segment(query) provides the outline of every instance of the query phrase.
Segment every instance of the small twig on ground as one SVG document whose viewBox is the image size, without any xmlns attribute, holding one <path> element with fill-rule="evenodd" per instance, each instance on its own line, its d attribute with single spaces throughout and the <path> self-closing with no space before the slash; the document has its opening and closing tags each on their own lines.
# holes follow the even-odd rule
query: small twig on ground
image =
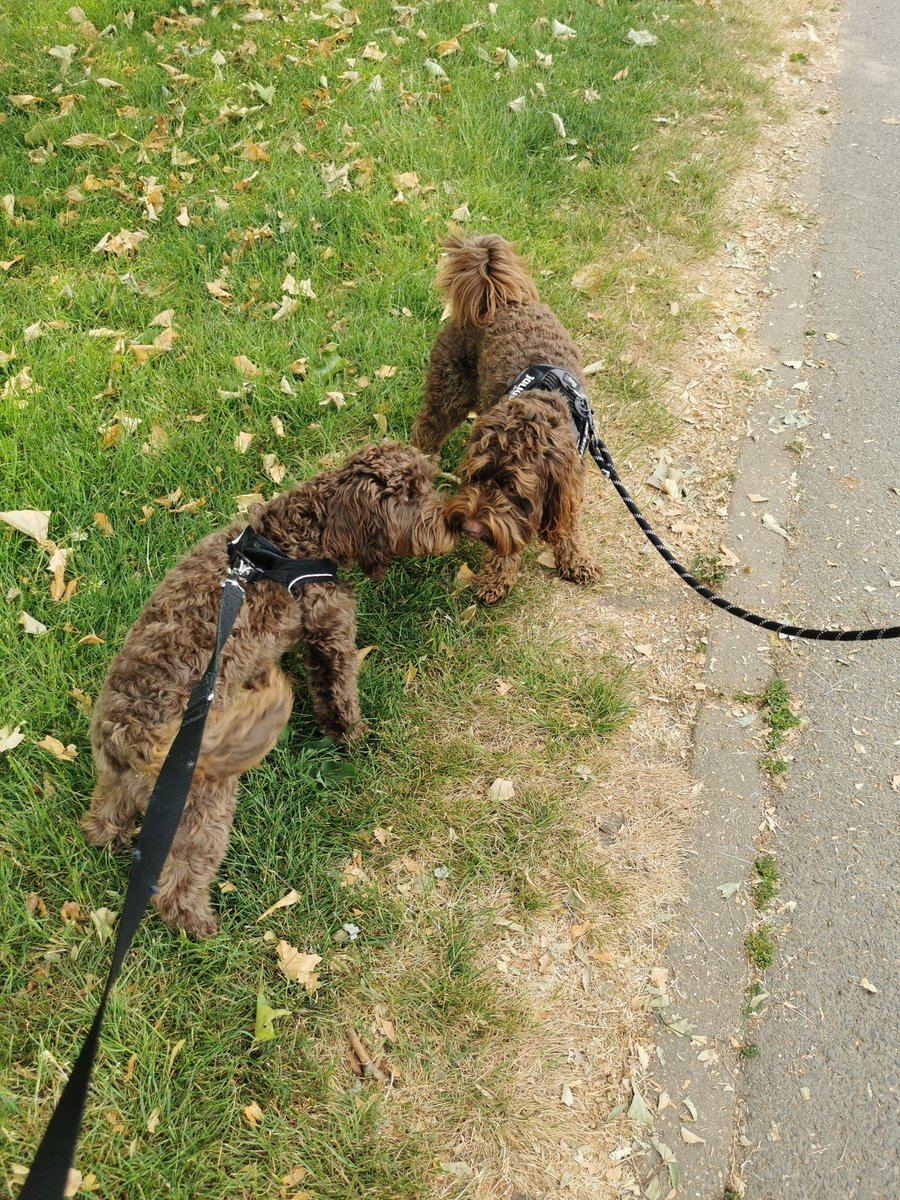
<svg viewBox="0 0 900 1200">
<path fill-rule="evenodd" d="M 392 1082 L 392 1076 L 388 1075 L 374 1062 L 355 1031 L 352 1027 L 347 1027 L 347 1035 L 351 1048 L 359 1063 L 364 1077 L 371 1078 L 386 1086 L 390 1086 Z"/>
</svg>

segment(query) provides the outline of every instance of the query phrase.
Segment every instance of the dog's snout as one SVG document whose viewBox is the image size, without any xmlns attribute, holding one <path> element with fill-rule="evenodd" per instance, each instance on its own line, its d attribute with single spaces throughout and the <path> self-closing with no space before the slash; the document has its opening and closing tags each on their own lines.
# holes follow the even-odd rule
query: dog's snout
<svg viewBox="0 0 900 1200">
<path fill-rule="evenodd" d="M 467 536 L 477 540 L 483 538 L 485 534 L 485 528 L 482 523 L 473 518 L 465 518 L 460 526 L 461 532 Z"/>
</svg>

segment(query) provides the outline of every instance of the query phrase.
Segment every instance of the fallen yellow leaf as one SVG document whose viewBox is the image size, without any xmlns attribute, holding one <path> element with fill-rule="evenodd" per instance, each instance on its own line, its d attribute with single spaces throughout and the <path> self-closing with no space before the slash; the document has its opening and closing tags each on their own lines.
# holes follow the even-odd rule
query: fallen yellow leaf
<svg viewBox="0 0 900 1200">
<path fill-rule="evenodd" d="M 35 744 L 39 747 L 47 750 L 51 753 L 58 759 L 62 761 L 73 761 L 77 756 L 77 749 L 73 743 L 65 747 L 62 742 L 50 735 L 44 735 L 46 736 Z"/>
<path fill-rule="evenodd" d="M 257 924 L 276 910 L 296 904 L 302 899 L 300 893 L 293 889 L 265 910 L 257 919 Z"/>
<path fill-rule="evenodd" d="M 249 379 L 259 378 L 262 374 L 261 369 L 247 357 L 243 355 L 233 356 L 232 360 L 242 377 Z"/>
</svg>

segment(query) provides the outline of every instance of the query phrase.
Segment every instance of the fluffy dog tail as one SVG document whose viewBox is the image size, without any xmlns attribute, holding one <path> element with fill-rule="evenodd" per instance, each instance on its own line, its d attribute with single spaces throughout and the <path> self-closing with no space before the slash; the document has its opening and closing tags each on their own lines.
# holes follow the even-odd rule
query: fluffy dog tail
<svg viewBox="0 0 900 1200">
<path fill-rule="evenodd" d="M 442 245 L 447 254 L 439 266 L 435 285 L 448 296 L 454 320 L 460 325 L 484 326 L 492 322 L 499 306 L 516 303 L 538 303 L 538 295 L 524 260 L 516 254 L 510 244 L 497 234 L 464 239 L 457 236 L 449 236 Z"/>
</svg>

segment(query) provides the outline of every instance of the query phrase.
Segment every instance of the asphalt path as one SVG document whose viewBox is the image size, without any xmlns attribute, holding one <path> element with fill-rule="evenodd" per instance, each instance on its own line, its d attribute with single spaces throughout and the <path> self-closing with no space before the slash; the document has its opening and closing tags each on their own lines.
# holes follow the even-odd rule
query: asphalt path
<svg viewBox="0 0 900 1200">
<path fill-rule="evenodd" d="M 841 652 L 813 647 L 788 659 L 783 673 L 806 721 L 784 791 L 777 796 L 775 848 L 782 876 L 781 899 L 797 906 L 782 910 L 776 964 L 767 981 L 770 1011 L 756 1034 L 760 1052 L 744 1073 L 745 1136 L 753 1145 L 744 1173 L 747 1200 L 877 1200 L 900 1195 L 898 1035 L 898 818 L 900 755 L 900 642 Z M 895 0 L 846 0 L 837 88 L 837 123 L 825 153 L 811 294 L 806 305 L 805 357 L 825 362 L 811 383 L 814 424 L 803 432 L 810 448 L 797 468 L 797 494 L 781 590 L 796 612 L 837 615 L 848 627 L 900 623 L 900 7 Z"/>
<path fill-rule="evenodd" d="M 900 1196 L 898 893 L 900 774 L 900 643 L 778 645 L 759 631 L 718 616 L 710 630 L 708 700 L 697 721 L 693 769 L 703 803 L 692 844 L 688 891 L 670 947 L 668 998 L 658 1032 L 656 1081 L 671 1101 L 656 1117 L 656 1134 L 678 1160 L 679 1200 L 721 1200 L 730 1193 L 751 1200 L 882 1200 Z M 771 269 L 771 300 L 761 333 L 770 382 L 751 407 L 729 510 L 730 539 L 748 570 L 733 573 L 728 596 L 759 613 L 787 613 L 796 624 L 859 627 L 900 623 L 900 4 L 895 0 L 845 0 L 830 140 L 811 150 L 808 176 L 797 181 L 797 193 L 819 219 Z M 773 787 L 760 768 L 759 721 L 747 725 L 735 695 L 760 691 L 776 672 L 784 678 L 805 724 L 786 746 L 789 768 L 782 787 Z M 760 920 L 748 896 L 753 861 L 760 848 L 775 855 L 781 875 L 780 893 L 767 916 L 775 938 L 775 961 L 760 981 L 765 996 L 748 1018 L 746 934 Z M 792 409 L 813 419 L 804 428 L 779 431 L 779 419 Z M 760 520 L 762 508 L 790 537 L 789 543 Z"/>
</svg>

